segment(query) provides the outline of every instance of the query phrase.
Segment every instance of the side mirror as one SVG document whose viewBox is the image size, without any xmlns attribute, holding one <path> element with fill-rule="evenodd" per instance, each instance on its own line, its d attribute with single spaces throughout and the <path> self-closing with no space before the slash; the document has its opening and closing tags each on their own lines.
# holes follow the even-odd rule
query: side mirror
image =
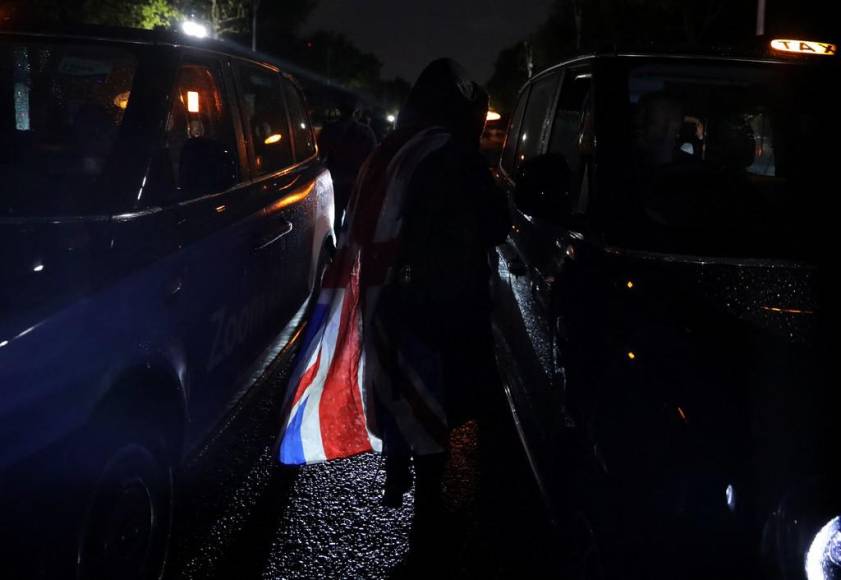
<svg viewBox="0 0 841 580">
<path fill-rule="evenodd" d="M 236 182 L 239 168 L 236 156 L 233 151 L 215 140 L 200 137 L 189 139 L 183 146 L 179 162 L 178 175 L 179 190 L 182 198 L 190 198 L 223 191 L 233 186 Z"/>
<path fill-rule="evenodd" d="M 572 206 L 570 198 L 571 173 L 565 158 L 559 154 L 547 154 L 524 161 L 515 174 L 514 203 L 519 210 L 526 214 L 554 224 L 561 225 L 567 224 L 571 216 Z"/>
</svg>

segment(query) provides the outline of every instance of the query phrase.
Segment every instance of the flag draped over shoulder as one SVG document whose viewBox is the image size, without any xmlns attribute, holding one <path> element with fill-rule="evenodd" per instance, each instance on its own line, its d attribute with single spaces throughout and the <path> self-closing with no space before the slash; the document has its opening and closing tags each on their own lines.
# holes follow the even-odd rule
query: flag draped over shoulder
<svg viewBox="0 0 841 580">
<path fill-rule="evenodd" d="M 284 422 L 278 445 L 278 460 L 287 465 L 312 464 L 382 449 L 382 435 L 377 415 L 386 411 L 412 450 L 420 454 L 440 451 L 443 447 L 442 435 L 446 430 L 446 420 L 440 400 L 440 381 L 434 351 L 409 337 L 384 349 L 382 328 L 378 321 L 378 305 L 382 287 L 393 278 L 403 212 L 411 179 L 422 160 L 448 142 L 451 136 L 443 129 L 432 127 L 404 140 L 393 152 L 380 150 L 373 155 L 363 168 L 351 202 L 349 226 L 341 236 L 335 259 L 325 274 L 321 290 L 305 332 L 290 379 Z"/>
</svg>

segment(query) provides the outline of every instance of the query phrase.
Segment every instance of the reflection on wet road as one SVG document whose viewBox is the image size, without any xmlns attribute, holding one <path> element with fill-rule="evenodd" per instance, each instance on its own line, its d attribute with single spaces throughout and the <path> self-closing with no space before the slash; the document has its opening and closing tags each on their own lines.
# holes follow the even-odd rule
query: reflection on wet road
<svg viewBox="0 0 841 580">
<path fill-rule="evenodd" d="M 265 579 L 286 578 L 385 578 L 407 553 L 413 506 L 410 494 L 400 509 L 382 507 L 380 503 L 384 482 L 381 456 L 364 455 L 358 457 L 302 468 L 292 484 L 287 509 L 280 520 L 270 556 L 262 575 Z"/>
<path fill-rule="evenodd" d="M 380 504 L 385 476 L 381 456 L 371 454 L 297 469 L 285 469 L 276 464 L 272 451 L 279 424 L 279 405 L 289 369 L 281 365 L 259 386 L 221 434 L 179 476 L 181 491 L 168 579 L 243 579 L 348 578 L 387 579 L 408 553 L 413 513 L 412 494 L 408 493 L 401 509 L 387 508 Z M 445 531 L 452 555 L 449 561 L 436 562 L 436 577 L 481 578 L 504 578 L 528 576 L 528 565 L 539 571 L 548 538 L 537 493 L 502 402 L 503 393 L 488 393 L 488 400 L 500 401 L 500 405 L 489 405 L 499 414 L 488 413 L 483 431 L 472 421 L 452 433 L 452 451 L 444 481 L 445 497 L 449 513 Z"/>
</svg>

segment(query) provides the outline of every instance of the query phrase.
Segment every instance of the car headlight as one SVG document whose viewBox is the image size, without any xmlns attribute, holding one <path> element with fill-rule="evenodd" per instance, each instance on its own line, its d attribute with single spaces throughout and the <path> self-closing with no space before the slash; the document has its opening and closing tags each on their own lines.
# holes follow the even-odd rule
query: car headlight
<svg viewBox="0 0 841 580">
<path fill-rule="evenodd" d="M 841 580 L 841 516 L 832 519 L 819 530 L 812 541 L 806 554 L 805 565 L 807 580 Z"/>
</svg>

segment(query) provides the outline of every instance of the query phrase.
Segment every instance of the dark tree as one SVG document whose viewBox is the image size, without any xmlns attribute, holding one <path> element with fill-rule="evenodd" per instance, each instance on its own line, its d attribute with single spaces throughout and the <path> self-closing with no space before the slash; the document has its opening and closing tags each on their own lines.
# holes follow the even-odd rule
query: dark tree
<svg viewBox="0 0 841 580">
<path fill-rule="evenodd" d="M 702 46 L 732 45 L 751 41 L 754 33 L 756 0 L 555 0 L 546 22 L 527 39 L 502 51 L 498 58 L 494 73 L 488 84 L 492 97 L 503 110 L 510 110 L 515 93 L 528 76 L 529 60 L 535 72 L 557 63 L 570 56 L 601 49 L 685 47 L 690 50 Z"/>
<path fill-rule="evenodd" d="M 327 83 L 342 85 L 350 89 L 373 91 L 379 83 L 382 64 L 377 57 L 372 54 L 361 51 L 343 35 L 336 32 L 318 31 L 304 41 L 305 50 L 302 60 L 302 64 L 321 75 Z"/>
<path fill-rule="evenodd" d="M 15 21 L 41 23 L 55 22 L 67 24 L 76 24 L 80 23 L 143 28 L 151 28 L 171 25 L 181 17 L 180 4 L 169 0 L 0 0 L 0 14 L 4 14 Z"/>
</svg>

